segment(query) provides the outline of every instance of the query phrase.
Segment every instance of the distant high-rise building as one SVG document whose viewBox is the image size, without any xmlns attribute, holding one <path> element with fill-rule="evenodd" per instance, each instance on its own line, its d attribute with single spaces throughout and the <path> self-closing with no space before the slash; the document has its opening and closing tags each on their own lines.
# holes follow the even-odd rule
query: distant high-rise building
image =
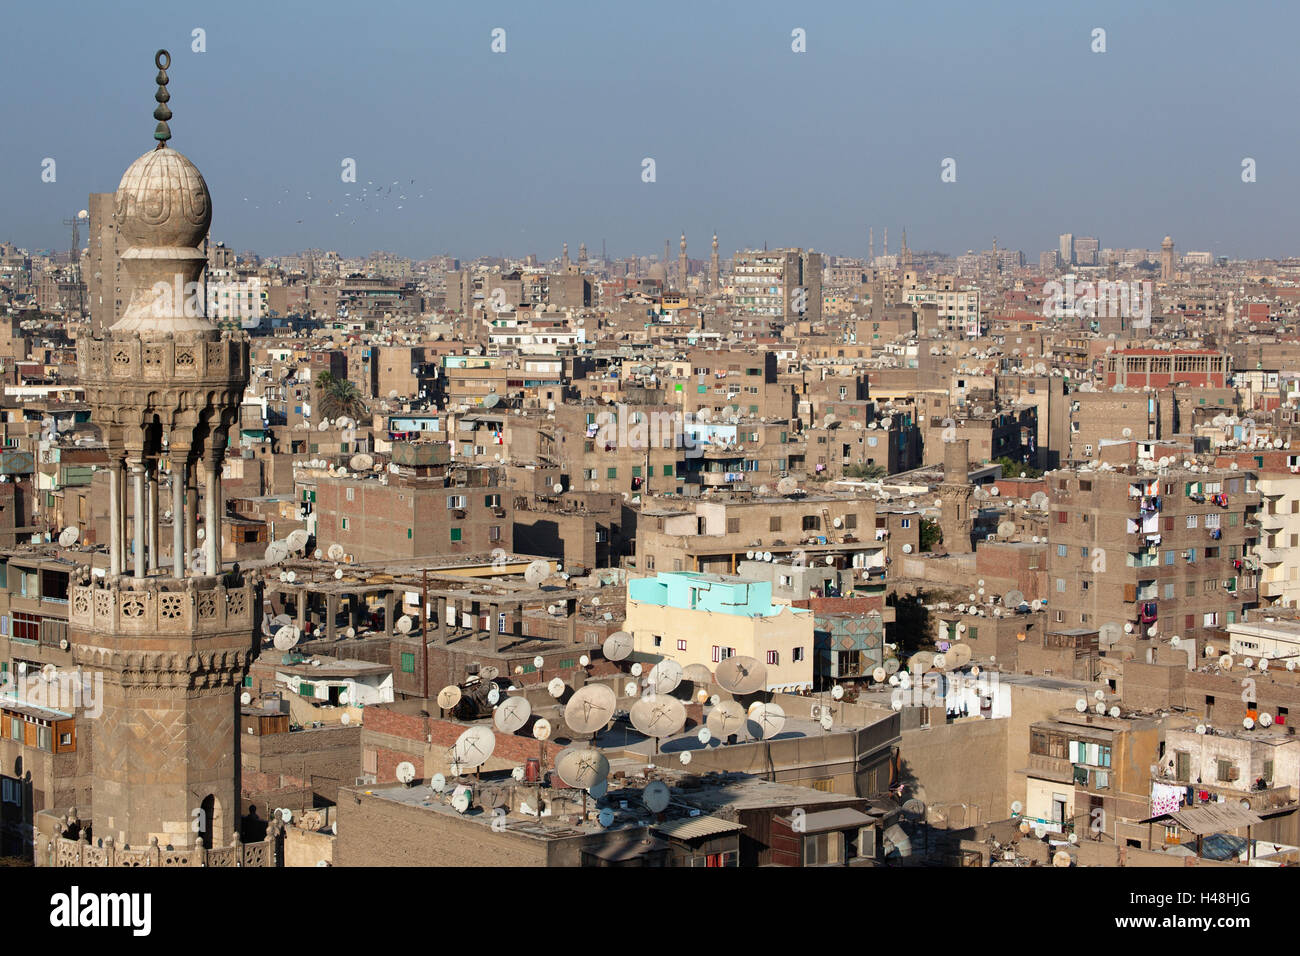
<svg viewBox="0 0 1300 956">
<path fill-rule="evenodd" d="M 1055 250 L 1049 250 L 1040 254 L 1039 261 L 1039 271 L 1045 274 L 1055 271 L 1058 267 L 1058 252 Z"/>
<path fill-rule="evenodd" d="M 803 318 L 817 320 L 821 319 L 821 255 L 810 250 L 805 255 L 798 249 L 752 250 L 739 253 L 732 264 L 731 281 L 735 288 L 735 304 L 738 311 L 788 320 Z"/>
<path fill-rule="evenodd" d="M 1067 233 L 1061 235 L 1059 239 L 1059 252 L 1060 264 L 1063 268 L 1075 264 L 1075 260 L 1074 239 L 1073 234 Z"/>
<path fill-rule="evenodd" d="M 131 291 L 130 280 L 121 266 L 120 255 L 126 249 L 119 237 L 115 207 L 115 193 L 92 193 L 89 197 L 89 239 L 88 258 L 85 274 L 92 331 L 99 332 L 114 324 L 121 316 Z"/>
<path fill-rule="evenodd" d="M 1076 264 L 1083 266 L 1095 266 L 1100 265 L 1099 255 L 1100 251 L 1099 239 L 1093 237 L 1080 237 L 1074 241 L 1074 251 Z"/>
</svg>

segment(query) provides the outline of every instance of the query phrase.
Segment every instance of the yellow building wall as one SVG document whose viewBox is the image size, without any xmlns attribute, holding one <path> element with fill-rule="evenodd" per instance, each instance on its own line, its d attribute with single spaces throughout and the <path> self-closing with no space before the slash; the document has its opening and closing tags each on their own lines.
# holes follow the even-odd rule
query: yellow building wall
<svg viewBox="0 0 1300 956">
<path fill-rule="evenodd" d="M 633 635 L 635 652 L 671 658 L 682 665 L 700 664 L 714 672 L 717 666 L 712 657 L 712 646 L 735 648 L 735 654 L 752 657 L 767 665 L 768 690 L 794 689 L 813 686 L 813 615 L 807 612 L 798 614 L 788 607 L 772 617 L 751 617 L 649 604 L 628 599 L 624 629 Z M 767 664 L 767 651 L 777 651 L 778 664 Z M 795 648 L 802 649 L 803 660 L 795 662 Z M 685 641 L 686 650 L 679 650 L 678 641 Z M 658 647 L 653 640 L 656 636 L 663 638 Z"/>
</svg>

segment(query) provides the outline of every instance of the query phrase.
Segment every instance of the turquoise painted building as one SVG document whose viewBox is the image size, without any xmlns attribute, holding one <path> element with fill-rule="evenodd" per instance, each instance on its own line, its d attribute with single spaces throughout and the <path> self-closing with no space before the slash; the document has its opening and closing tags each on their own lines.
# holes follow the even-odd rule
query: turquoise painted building
<svg viewBox="0 0 1300 956">
<path fill-rule="evenodd" d="M 684 572 L 659 572 L 656 577 L 632 579 L 628 583 L 628 598 L 640 603 L 685 610 L 697 610 L 746 617 L 771 617 L 787 610 L 797 615 L 812 615 L 810 610 L 772 604 L 772 582 L 745 580 L 713 574 Z"/>
</svg>

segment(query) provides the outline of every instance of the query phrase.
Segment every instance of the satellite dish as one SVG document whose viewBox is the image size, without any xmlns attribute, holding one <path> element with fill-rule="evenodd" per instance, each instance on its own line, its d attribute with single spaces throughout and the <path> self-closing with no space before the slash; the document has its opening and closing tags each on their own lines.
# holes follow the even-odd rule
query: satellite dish
<svg viewBox="0 0 1300 956">
<path fill-rule="evenodd" d="M 465 730 L 457 740 L 453 748 L 455 762 L 471 767 L 479 767 L 489 759 L 495 747 L 495 734 L 485 726 L 475 725 Z"/>
<path fill-rule="evenodd" d="M 773 737 L 783 729 L 786 721 L 786 716 L 782 708 L 774 703 L 758 703 L 751 711 L 748 716 L 747 729 L 752 737 L 766 739 Z"/>
<path fill-rule="evenodd" d="M 345 550 L 340 543 L 335 543 L 330 545 L 327 551 L 327 557 L 332 561 L 341 561 L 345 555 Z"/>
<path fill-rule="evenodd" d="M 527 697 L 507 697 L 495 710 L 493 714 L 493 721 L 498 730 L 507 734 L 513 734 L 524 726 L 531 716 L 531 706 Z"/>
<path fill-rule="evenodd" d="M 745 656 L 731 656 L 719 664 L 715 672 L 715 679 L 722 688 L 734 694 L 744 695 L 762 690 L 766 684 L 766 666 L 754 658 Z"/>
<path fill-rule="evenodd" d="M 1273 718 L 1271 714 L 1267 713 L 1260 713 L 1258 719 L 1259 726 L 1266 728 L 1273 724 Z"/>
<path fill-rule="evenodd" d="M 837 684 L 832 687 L 831 694 L 832 698 L 838 701 L 843 699 L 844 695 L 844 689 L 842 685 Z"/>
<path fill-rule="evenodd" d="M 740 731 L 745 725 L 747 716 L 743 708 L 734 701 L 721 701 L 712 708 L 706 719 L 706 728 L 711 736 L 724 740 Z"/>
<path fill-rule="evenodd" d="M 1003 595 L 1003 603 L 1005 607 L 1014 609 L 1025 603 L 1025 598 L 1024 593 L 1016 589 L 1011 589 Z"/>
<path fill-rule="evenodd" d="M 1109 716 L 1113 718 L 1118 718 L 1121 714 L 1121 709 L 1116 705 L 1110 708 L 1108 712 Z"/>
<path fill-rule="evenodd" d="M 617 706 L 617 695 L 608 685 L 598 683 L 585 685 L 576 692 L 565 707 L 564 721 L 573 732 L 581 734 L 593 734 L 609 723 L 613 719 Z"/>
<path fill-rule="evenodd" d="M 549 738 L 551 731 L 551 726 L 549 721 L 544 718 L 539 718 L 535 723 L 533 727 L 533 736 L 539 740 L 545 740 Z"/>
<path fill-rule="evenodd" d="M 341 713 L 340 720 L 341 724 L 346 725 L 350 724 L 351 720 L 351 715 L 347 712 Z"/>
<path fill-rule="evenodd" d="M 58 541 L 61 546 L 66 548 L 71 547 L 78 542 L 80 533 L 78 527 L 71 526 L 64 529 L 59 535 Z"/>
<path fill-rule="evenodd" d="M 831 730 L 833 726 L 833 715 L 829 712 L 825 712 L 820 717 L 819 721 L 823 729 L 827 731 Z M 897 703 L 901 704 L 901 700 Z"/>
<path fill-rule="evenodd" d="M 539 585 L 547 579 L 550 575 L 551 571 L 549 562 L 539 559 L 529 563 L 524 572 L 525 581 L 529 584 L 535 586 Z"/>
<path fill-rule="evenodd" d="M 700 728 L 697 734 L 697 738 L 702 745 L 707 745 L 712 738 L 712 731 L 706 726 Z"/>
<path fill-rule="evenodd" d="M 565 784 L 576 789 L 588 790 L 606 779 L 609 771 L 609 761 L 598 749 L 567 749 L 556 759 L 555 766 L 556 773 Z"/>
<path fill-rule="evenodd" d="M 665 658 L 652 668 L 647 679 L 647 685 L 649 689 L 658 694 L 667 694 L 674 690 L 681 684 L 684 674 L 682 666 L 675 660 Z"/>
<path fill-rule="evenodd" d="M 588 667 L 590 664 L 590 658 L 586 655 L 581 655 L 579 659 L 579 665 L 584 668 Z"/>
<path fill-rule="evenodd" d="M 682 751 L 679 756 L 680 763 L 685 766 L 690 764 L 692 757 L 691 751 Z"/>
<path fill-rule="evenodd" d="M 533 665 L 535 669 L 541 670 L 544 666 L 545 662 L 543 656 L 537 655 L 533 660 Z"/>
<path fill-rule="evenodd" d="M 342 569 L 336 569 L 334 572 L 334 579 L 342 579 L 343 575 Z M 354 633 L 354 628 L 349 628 L 349 631 Z M 350 633 L 349 636 L 354 636 Z"/>
<path fill-rule="evenodd" d="M 395 771 L 396 779 L 401 783 L 409 786 L 415 778 L 416 772 L 413 764 L 407 761 L 402 761 L 397 766 Z"/>
<path fill-rule="evenodd" d="M 307 531 L 303 529 L 297 529 L 289 534 L 285 540 L 285 545 L 289 551 L 297 552 L 301 552 L 306 546 L 310 537 Z"/>
<path fill-rule="evenodd" d="M 525 778 L 525 769 L 521 766 L 517 766 L 512 769 L 511 773 L 512 779 L 518 782 L 522 782 Z"/>
<path fill-rule="evenodd" d="M 1088 708 L 1088 701 L 1084 698 L 1078 698 L 1075 703 L 1075 710 L 1080 713 L 1085 713 Z"/>
<path fill-rule="evenodd" d="M 462 814 L 468 811 L 470 804 L 470 797 L 468 789 L 461 789 L 456 792 L 452 800 L 452 806 L 457 812 Z"/>
<path fill-rule="evenodd" d="M 600 826 L 607 829 L 614 823 L 615 817 L 613 810 L 605 806 L 599 811 L 597 819 Z"/>
<path fill-rule="evenodd" d="M 643 667 L 640 662 L 636 662 L 631 665 L 630 670 L 631 676 L 639 677 L 643 671 Z"/>
<path fill-rule="evenodd" d="M 278 564 L 284 561 L 288 556 L 288 549 L 285 542 L 281 541 L 273 541 L 266 548 L 264 554 L 265 561 L 269 564 Z"/>
<path fill-rule="evenodd" d="M 359 453 L 352 456 L 349 461 L 350 467 L 355 471 L 359 472 L 369 470 L 374 467 L 374 460 L 371 455 L 363 453 Z"/>
<path fill-rule="evenodd" d="M 408 634 L 412 631 L 413 623 L 412 618 L 407 615 L 403 615 L 396 621 L 396 627 L 399 632 L 403 634 Z"/>
<path fill-rule="evenodd" d="M 1198 724 L 1195 729 L 1195 732 L 1199 735 L 1203 735 L 1207 732 L 1207 728 L 1205 724 Z"/>
<path fill-rule="evenodd" d="M 630 697 L 636 697 L 639 691 L 639 687 L 637 683 L 633 681 L 629 681 L 624 686 L 624 695 Z"/>
<path fill-rule="evenodd" d="M 240 702 L 241 700 L 241 705 L 246 706 L 250 705 L 252 698 L 250 693 L 246 692 L 241 694 Z"/>
<path fill-rule="evenodd" d="M 1255 721 L 1250 717 L 1248 716 L 1243 719 L 1243 727 L 1247 730 L 1253 729 L 1255 725 Z"/>
<path fill-rule="evenodd" d="M 299 633 L 296 627 L 292 625 L 284 625 L 277 630 L 273 638 L 273 645 L 275 649 L 282 652 L 286 652 L 293 648 L 298 642 L 299 638 Z"/>
<path fill-rule="evenodd" d="M 440 690 L 436 698 L 439 707 L 444 710 L 450 710 L 455 708 L 460 702 L 462 698 L 462 691 L 457 685 L 447 685 Z"/>
<path fill-rule="evenodd" d="M 647 693 L 637 700 L 630 710 L 629 717 L 634 727 L 645 736 L 659 738 L 670 736 L 681 730 L 686 720 L 686 713 L 682 702 L 675 698 L 664 694 Z"/>
<path fill-rule="evenodd" d="M 1232 656 L 1228 654 L 1223 654 L 1219 660 L 1219 666 L 1224 669 L 1231 669 L 1234 662 Z"/>
<path fill-rule="evenodd" d="M 553 697 L 558 699 L 563 696 L 566 689 L 566 684 L 561 678 L 557 677 L 551 680 L 547 686 L 548 693 Z"/>
<path fill-rule="evenodd" d="M 668 807 L 671 796 L 668 786 L 662 781 L 655 780 L 648 784 L 642 792 L 642 802 L 652 813 L 661 813 Z"/>
<path fill-rule="evenodd" d="M 494 685 L 489 688 L 487 698 L 489 705 L 496 707 L 500 700 L 500 689 Z"/>
</svg>

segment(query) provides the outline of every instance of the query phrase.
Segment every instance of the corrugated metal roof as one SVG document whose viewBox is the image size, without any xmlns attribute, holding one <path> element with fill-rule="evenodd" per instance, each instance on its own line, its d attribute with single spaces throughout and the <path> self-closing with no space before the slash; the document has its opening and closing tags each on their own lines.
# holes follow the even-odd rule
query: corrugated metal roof
<svg viewBox="0 0 1300 956">
<path fill-rule="evenodd" d="M 1263 823 L 1262 818 L 1250 810 L 1239 805 L 1225 804 L 1206 805 L 1179 810 L 1171 815 L 1179 825 L 1199 835 L 1209 834 Z"/>
<path fill-rule="evenodd" d="M 700 816 L 683 818 L 654 825 L 653 829 L 660 834 L 676 839 L 688 840 L 745 829 L 743 824 L 713 816 Z"/>
</svg>

